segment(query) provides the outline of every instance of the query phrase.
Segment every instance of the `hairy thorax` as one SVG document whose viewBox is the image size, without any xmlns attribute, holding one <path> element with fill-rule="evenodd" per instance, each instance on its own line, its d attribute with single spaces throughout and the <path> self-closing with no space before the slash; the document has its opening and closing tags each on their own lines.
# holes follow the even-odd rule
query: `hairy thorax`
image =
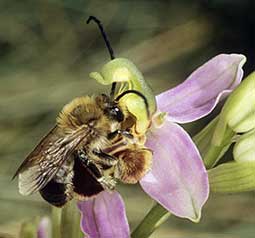
<svg viewBox="0 0 255 238">
<path fill-rule="evenodd" d="M 87 96 L 75 99 L 64 107 L 57 119 L 57 123 L 59 127 L 65 133 L 73 133 L 79 131 L 86 133 L 86 139 L 84 139 L 79 147 L 85 149 L 89 154 L 91 149 L 98 149 L 103 148 L 109 146 L 109 142 L 107 139 L 107 135 L 118 128 L 118 123 L 114 122 L 107 117 L 104 113 L 103 108 L 98 105 L 96 98 Z"/>
</svg>

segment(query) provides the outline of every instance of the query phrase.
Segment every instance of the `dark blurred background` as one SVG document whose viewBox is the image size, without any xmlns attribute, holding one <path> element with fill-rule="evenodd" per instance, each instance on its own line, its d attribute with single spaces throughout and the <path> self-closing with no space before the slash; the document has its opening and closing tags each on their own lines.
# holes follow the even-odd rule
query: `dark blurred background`
<svg viewBox="0 0 255 238">
<path fill-rule="evenodd" d="M 101 86 L 87 76 L 90 72 L 100 70 L 101 66 L 108 61 L 109 57 L 97 27 L 93 23 L 87 26 L 85 22 L 89 15 L 95 15 L 103 22 L 117 57 L 127 57 L 137 65 L 156 94 L 165 90 L 181 82 L 197 67 L 219 53 L 241 53 L 247 56 L 245 67 L 245 76 L 255 69 L 255 4 L 253 0 L 209 0 L 205 1 L 123 0 L 116 1 L 84 0 L 10 0 L 0 0 L 0 170 L 0 237 L 17 237 L 22 221 L 50 213 L 50 207 L 37 195 L 23 197 L 18 194 L 17 180 L 11 181 L 12 176 L 19 165 L 40 139 L 54 124 L 56 116 L 63 106 L 76 96 L 102 92 L 106 92 L 110 89 Z M 213 237 L 228 238 L 255 237 L 255 192 L 243 194 L 225 195 L 213 194 L 203 210 L 203 217 L 198 225 L 185 220 L 172 217 L 151 237 L 198 238 L 208 238 Z M 121 185 L 119 188 L 126 202 L 128 216 L 132 229 L 152 205 L 152 201 L 136 186 Z M 210 117 L 186 127 L 192 135 L 196 132 L 212 118 Z"/>
</svg>

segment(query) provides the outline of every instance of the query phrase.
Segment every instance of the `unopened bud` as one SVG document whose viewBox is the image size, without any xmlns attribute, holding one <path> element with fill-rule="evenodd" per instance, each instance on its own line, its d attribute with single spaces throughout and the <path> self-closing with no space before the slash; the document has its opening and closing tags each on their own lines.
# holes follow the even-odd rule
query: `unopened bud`
<svg viewBox="0 0 255 238">
<path fill-rule="evenodd" d="M 229 97 L 226 102 L 221 112 L 219 120 L 214 133 L 213 140 L 213 144 L 218 145 L 222 145 L 225 133 L 228 128 L 237 133 L 242 133 L 247 132 L 255 128 L 255 72 L 247 77 L 233 92 Z"/>
<path fill-rule="evenodd" d="M 235 193 L 240 192 L 255 191 L 255 161 L 249 161 L 241 163 L 237 162 L 230 162 L 222 164 L 208 171 L 210 187 L 210 190 L 214 192 L 225 193 Z"/>
<path fill-rule="evenodd" d="M 234 159 L 238 162 L 250 161 L 254 161 L 255 163 L 255 130 L 253 130 L 252 132 L 246 133 L 239 137 L 234 147 L 233 152 Z"/>
</svg>

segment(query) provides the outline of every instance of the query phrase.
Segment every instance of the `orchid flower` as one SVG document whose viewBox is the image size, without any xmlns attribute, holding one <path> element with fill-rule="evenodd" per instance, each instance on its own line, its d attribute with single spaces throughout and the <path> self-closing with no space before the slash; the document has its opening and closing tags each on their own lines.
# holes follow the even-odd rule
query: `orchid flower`
<svg viewBox="0 0 255 238">
<path fill-rule="evenodd" d="M 187 132 L 179 124 L 191 122 L 199 119 L 207 115 L 214 109 L 218 102 L 226 97 L 241 81 L 243 74 L 242 67 L 245 61 L 245 56 L 237 54 L 220 54 L 210 60 L 195 71 L 181 84 L 174 88 L 160 94 L 156 98 L 157 111 L 152 115 L 150 127 L 146 129 L 146 133 L 147 137 L 146 146 L 153 151 L 153 162 L 151 170 L 143 177 L 140 183 L 144 191 L 171 213 L 179 217 L 187 218 L 194 222 L 199 222 L 201 215 L 201 210 L 207 199 L 209 194 L 209 190 L 208 175 L 199 152 L 196 146 Z M 106 190 L 91 200 L 77 203 L 81 213 L 81 227 L 84 234 L 91 238 L 104 237 L 121 237 L 125 238 L 130 236 L 129 228 L 125 212 L 124 202 L 118 192 L 109 193 Z M 94 78 L 102 83 L 102 79 L 111 78 L 111 81 L 104 84 L 110 84 L 114 79 L 116 82 L 116 71 L 112 74 L 104 75 L 102 69 L 102 75 L 92 73 Z M 117 78 L 123 78 L 124 69 L 130 73 L 129 67 L 123 66 L 117 75 Z M 137 88 L 145 94 L 149 91 L 143 92 L 144 82 Z M 135 80 L 132 73 L 131 75 L 132 80 Z M 153 108 L 153 99 L 150 100 Z M 135 72 L 139 71 L 135 67 Z M 144 128 L 142 124 L 140 128 Z"/>
</svg>

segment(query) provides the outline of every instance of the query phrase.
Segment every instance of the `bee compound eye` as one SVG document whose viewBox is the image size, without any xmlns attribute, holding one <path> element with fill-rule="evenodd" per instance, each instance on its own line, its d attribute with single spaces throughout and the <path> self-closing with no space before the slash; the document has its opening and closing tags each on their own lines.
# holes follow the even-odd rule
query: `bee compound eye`
<svg viewBox="0 0 255 238">
<path fill-rule="evenodd" d="M 120 122 L 124 120 L 124 116 L 121 110 L 117 106 L 113 106 L 108 108 L 105 110 L 105 112 L 112 120 L 116 120 L 116 121 Z"/>
<path fill-rule="evenodd" d="M 115 111 L 116 119 L 119 123 L 120 122 L 124 120 L 124 116 L 121 110 L 117 107 L 115 107 Z"/>
</svg>

